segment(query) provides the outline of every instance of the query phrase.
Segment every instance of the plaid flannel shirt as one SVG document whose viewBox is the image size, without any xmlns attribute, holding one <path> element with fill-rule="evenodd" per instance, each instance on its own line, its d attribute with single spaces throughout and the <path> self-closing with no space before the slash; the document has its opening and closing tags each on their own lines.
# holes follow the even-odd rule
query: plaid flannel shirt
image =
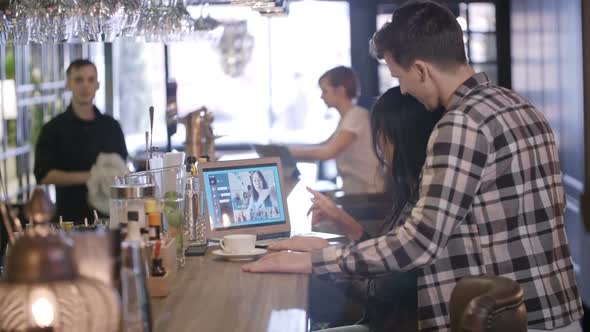
<svg viewBox="0 0 590 332">
<path fill-rule="evenodd" d="M 467 275 L 501 275 L 517 281 L 524 289 L 529 328 L 553 329 L 581 319 L 582 310 L 564 226 L 565 198 L 554 136 L 544 116 L 515 92 L 493 85 L 482 72 L 465 81 L 455 92 L 447 112 L 436 126 L 429 140 L 418 200 L 409 217 L 386 235 L 371 240 L 340 247 L 330 247 L 312 254 L 313 273 L 337 279 L 381 275 L 393 271 L 418 269 L 418 316 L 421 331 L 443 331 L 450 329 L 449 302 L 451 293 L 458 280 Z"/>
</svg>

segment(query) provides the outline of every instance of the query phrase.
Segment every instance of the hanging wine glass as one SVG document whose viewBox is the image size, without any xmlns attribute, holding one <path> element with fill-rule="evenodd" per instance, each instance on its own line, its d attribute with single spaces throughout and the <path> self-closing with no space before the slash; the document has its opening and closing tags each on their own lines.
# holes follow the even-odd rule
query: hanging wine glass
<svg viewBox="0 0 590 332">
<path fill-rule="evenodd" d="M 75 0 L 38 0 L 32 8 L 34 15 L 28 20 L 31 25 L 31 41 L 42 43 L 48 43 L 65 42 L 69 40 L 74 33 L 74 21 L 78 15 L 78 7 Z"/>
<path fill-rule="evenodd" d="M 12 22 L 12 29 L 11 33 L 12 35 L 13 43 L 17 45 L 24 45 L 29 42 L 30 30 L 30 26 L 28 21 L 31 13 L 33 12 L 32 5 L 32 1 L 28 1 L 12 1 L 10 5 L 11 18 Z"/>
<path fill-rule="evenodd" d="M 176 9 L 175 3 L 176 2 L 172 1 L 165 5 L 164 13 L 166 14 L 162 16 L 164 29 L 159 33 L 161 34 L 160 38 L 162 42 L 173 42 L 178 40 L 178 34 L 181 30 L 180 21 L 180 16 Z"/>
<path fill-rule="evenodd" d="M 224 27 L 219 21 L 210 16 L 209 5 L 208 1 L 207 3 L 201 4 L 201 8 L 200 15 L 194 22 L 194 34 L 197 39 L 210 41 L 216 43 L 222 36 Z"/>
<path fill-rule="evenodd" d="M 7 42 L 9 37 L 10 31 L 10 26 L 9 19 L 4 12 L 0 12 L 0 45 L 5 45 Z"/>
<path fill-rule="evenodd" d="M 142 39 L 147 42 L 161 42 L 161 34 L 160 32 L 165 30 L 164 21 L 166 15 L 166 7 L 162 5 L 161 1 L 155 0 L 147 0 L 141 15 L 140 16 L 136 28 L 136 37 Z"/>
<path fill-rule="evenodd" d="M 199 18 L 195 21 L 194 26 L 194 30 L 199 31 L 210 31 L 216 28 L 220 25 L 218 21 L 210 17 L 209 12 L 209 2 L 201 5 L 201 9 Z"/>
<path fill-rule="evenodd" d="M 194 31 L 194 20 L 191 16 L 184 4 L 183 0 L 179 0 L 179 3 L 177 3 L 177 8 L 181 16 L 181 39 L 186 41 L 191 39 Z"/>
<path fill-rule="evenodd" d="M 137 29 L 140 19 L 142 11 L 143 10 L 147 9 L 148 1 L 146 0 L 123 0 L 122 3 L 124 10 L 125 16 L 123 25 L 121 33 L 121 36 L 128 37 L 133 37 L 137 35 Z"/>
<path fill-rule="evenodd" d="M 111 42 L 121 33 L 124 23 L 125 16 L 123 4 L 121 0 L 79 0 L 80 9 L 83 14 L 84 22 L 81 36 L 84 41 L 100 41 Z"/>
</svg>

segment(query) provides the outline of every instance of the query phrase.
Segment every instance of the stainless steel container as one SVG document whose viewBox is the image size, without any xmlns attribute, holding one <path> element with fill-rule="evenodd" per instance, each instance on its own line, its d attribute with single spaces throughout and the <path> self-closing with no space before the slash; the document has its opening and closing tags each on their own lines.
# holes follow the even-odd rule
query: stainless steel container
<svg viewBox="0 0 590 332">
<path fill-rule="evenodd" d="M 120 184 L 111 186 L 110 215 L 110 219 L 109 228 L 114 229 L 119 229 L 121 223 L 127 223 L 127 211 L 137 211 L 139 215 L 138 223 L 141 228 L 147 228 L 147 223 L 145 215 L 144 202 L 145 198 L 155 198 L 156 189 L 153 184 Z"/>
</svg>

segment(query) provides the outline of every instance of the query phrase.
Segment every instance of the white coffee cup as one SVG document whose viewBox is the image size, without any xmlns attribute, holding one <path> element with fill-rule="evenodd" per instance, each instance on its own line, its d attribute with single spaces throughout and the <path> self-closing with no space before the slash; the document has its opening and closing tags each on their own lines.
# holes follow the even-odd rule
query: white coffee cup
<svg viewBox="0 0 590 332">
<path fill-rule="evenodd" d="M 222 238 L 219 243 L 224 253 L 233 254 L 247 254 L 252 252 L 255 248 L 256 239 L 256 235 L 244 234 L 236 234 L 232 235 L 227 235 Z"/>
</svg>

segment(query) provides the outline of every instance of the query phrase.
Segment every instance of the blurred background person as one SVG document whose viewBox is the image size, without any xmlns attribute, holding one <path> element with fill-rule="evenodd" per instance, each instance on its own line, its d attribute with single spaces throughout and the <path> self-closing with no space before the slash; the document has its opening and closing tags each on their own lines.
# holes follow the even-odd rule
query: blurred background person
<svg viewBox="0 0 590 332">
<path fill-rule="evenodd" d="M 297 159 L 303 161 L 311 161 L 335 159 L 339 175 L 342 179 L 342 190 L 346 193 L 376 193 L 384 191 L 384 180 L 377 158 L 371 148 L 371 132 L 369 122 L 369 112 L 356 104 L 356 99 L 360 93 L 359 83 L 356 75 L 350 67 L 338 66 L 324 73 L 319 79 L 319 85 L 322 92 L 321 97 L 327 106 L 337 110 L 341 118 L 335 131 L 328 140 L 321 144 L 308 146 L 289 146 L 290 153 Z"/>
<path fill-rule="evenodd" d="M 128 155 L 123 133 L 118 122 L 110 116 L 101 113 L 93 103 L 94 97 L 99 87 L 96 65 L 87 59 L 80 59 L 72 62 L 66 71 L 66 88 L 72 92 L 71 103 L 64 112 L 58 115 L 42 127 L 35 152 L 35 160 L 34 173 L 38 184 L 56 184 L 56 217 L 61 216 L 66 220 L 81 223 L 86 217 L 90 221 L 94 220 L 92 209 L 87 200 L 88 191 L 86 184 L 90 177 L 91 169 L 100 153 L 117 153 L 124 161 Z"/>
</svg>

